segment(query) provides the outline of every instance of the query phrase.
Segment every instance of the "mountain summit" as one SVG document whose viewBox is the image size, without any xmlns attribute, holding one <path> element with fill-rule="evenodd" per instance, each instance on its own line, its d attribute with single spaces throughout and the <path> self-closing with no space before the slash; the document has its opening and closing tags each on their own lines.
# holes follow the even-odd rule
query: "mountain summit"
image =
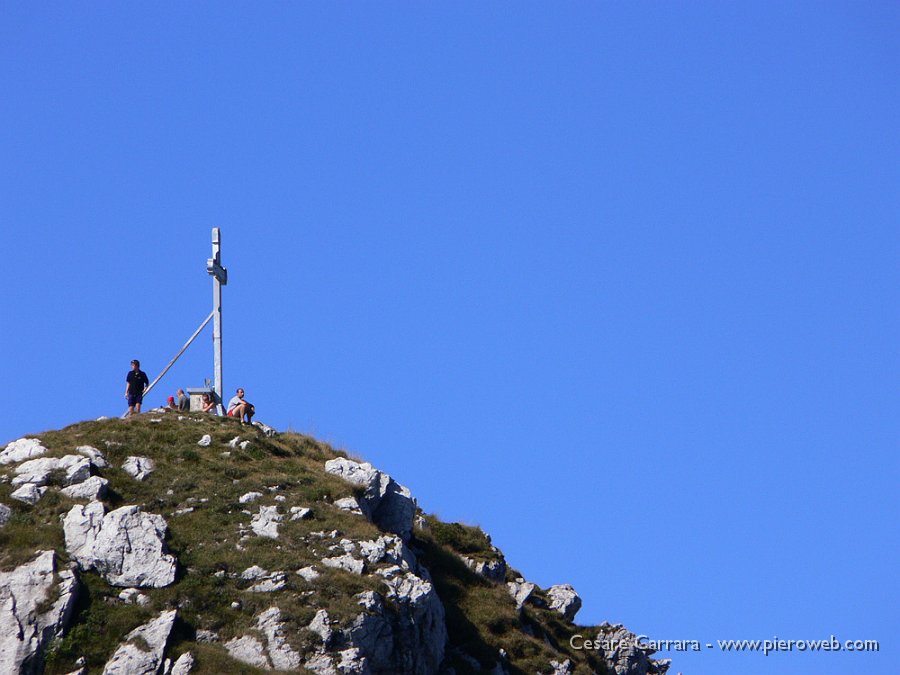
<svg viewBox="0 0 900 675">
<path fill-rule="evenodd" d="M 481 528 L 443 521 L 422 511 L 410 491 L 386 473 L 302 434 L 277 432 L 264 425 L 242 426 L 234 419 L 158 410 L 124 420 L 103 418 L 11 442 L 0 453 L 0 673 L 166 675 L 283 672 L 385 674 L 662 674 L 669 668 L 620 625 L 580 626 L 573 623 L 582 601 L 567 583 L 543 590 L 512 569 Z"/>
</svg>

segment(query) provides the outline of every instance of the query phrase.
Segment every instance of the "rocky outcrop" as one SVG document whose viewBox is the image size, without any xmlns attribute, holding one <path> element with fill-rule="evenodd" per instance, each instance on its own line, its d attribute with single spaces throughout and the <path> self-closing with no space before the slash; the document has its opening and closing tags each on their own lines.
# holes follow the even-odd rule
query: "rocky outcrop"
<svg viewBox="0 0 900 675">
<path fill-rule="evenodd" d="M 490 560 L 476 560 L 466 556 L 460 556 L 467 567 L 477 574 L 497 583 L 505 582 L 507 567 L 505 560 L 495 547 L 494 551 L 499 556 Z"/>
<path fill-rule="evenodd" d="M 444 608 L 430 580 L 409 572 L 403 572 L 384 579 L 388 589 L 387 597 L 395 603 L 398 609 L 397 619 L 392 626 L 394 636 L 396 673 L 407 673 L 435 672 L 443 659 L 447 638 Z"/>
<path fill-rule="evenodd" d="M 288 642 L 281 617 L 280 609 L 276 607 L 271 607 L 257 617 L 256 628 L 265 638 L 265 644 L 253 636 L 244 636 L 232 639 L 224 644 L 225 648 L 232 657 L 241 662 L 263 669 L 296 670 L 301 666 L 302 661 L 299 653 L 292 648 Z"/>
<path fill-rule="evenodd" d="M 272 607 L 261 613 L 257 620 L 257 628 L 266 638 L 269 658 L 274 668 L 280 670 L 295 670 L 301 666 L 301 659 L 299 653 L 292 649 L 285 636 L 284 626 L 279 608 Z"/>
<path fill-rule="evenodd" d="M 600 625 L 601 631 L 597 637 L 596 644 L 604 644 L 608 646 L 609 650 L 600 650 L 607 665 L 607 669 L 610 675 L 663 675 L 668 671 L 671 661 L 667 659 L 657 661 L 649 658 L 656 650 L 640 647 L 636 635 L 619 624 L 604 623 Z"/>
<path fill-rule="evenodd" d="M 412 531 L 417 506 L 409 490 L 392 479 L 389 475 L 378 470 L 368 463 L 360 463 L 344 458 L 338 458 L 325 462 L 326 471 L 364 489 L 362 497 L 358 502 L 362 513 L 371 521 L 384 530 L 397 534 L 405 541 L 409 541 Z"/>
<path fill-rule="evenodd" d="M 33 560 L 10 571 L 0 573 L 0 673 L 18 673 L 25 675 L 41 672 L 44 652 L 50 640 L 63 635 L 75 602 L 78 582 L 74 571 L 66 569 L 57 569 L 54 551 L 43 551 Z"/>
<path fill-rule="evenodd" d="M 5 526 L 9 520 L 12 512 L 10 508 L 4 504 L 0 504 L 0 528 Z"/>
<path fill-rule="evenodd" d="M 164 540 L 167 524 L 160 515 L 144 513 L 136 506 L 121 507 L 103 516 L 103 505 L 98 502 L 92 502 L 87 505 L 76 505 L 68 512 L 63 521 L 66 549 L 83 570 L 96 569 L 110 585 L 125 587 L 164 587 L 174 582 L 177 562 L 174 557 L 168 554 Z"/>
<path fill-rule="evenodd" d="M 549 607 L 561 613 L 567 621 L 574 621 L 576 614 L 580 610 L 582 603 L 580 598 L 571 585 L 567 584 L 553 585 L 548 589 L 546 593 L 549 599 Z"/>
<path fill-rule="evenodd" d="M 123 643 L 117 648 L 112 657 L 105 665 L 102 675 L 154 675 L 160 671 L 166 646 L 176 617 L 176 610 L 162 612 L 158 617 L 128 633 Z"/>
<path fill-rule="evenodd" d="M 22 438 L 8 444 L 4 450 L 0 453 L 0 465 L 22 462 L 30 459 L 39 457 L 45 454 L 48 450 L 38 439 L 26 438 Z"/>
</svg>

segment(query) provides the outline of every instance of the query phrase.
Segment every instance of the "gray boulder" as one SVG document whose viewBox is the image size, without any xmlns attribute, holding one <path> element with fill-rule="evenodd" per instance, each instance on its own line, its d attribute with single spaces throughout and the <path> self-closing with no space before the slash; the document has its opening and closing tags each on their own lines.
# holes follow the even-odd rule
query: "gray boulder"
<svg viewBox="0 0 900 675">
<path fill-rule="evenodd" d="M 133 630 L 126 635 L 125 640 L 116 650 L 104 667 L 103 675 L 157 675 L 163 664 L 163 657 L 176 615 L 176 610 L 170 610 L 162 613 L 155 619 Z"/>
<path fill-rule="evenodd" d="M 21 486 L 10 494 L 11 498 L 29 505 L 35 505 L 47 490 L 47 487 L 34 485 L 29 483 Z"/>
<path fill-rule="evenodd" d="M 101 469 L 108 468 L 109 464 L 102 452 L 91 446 L 79 446 L 75 448 L 75 452 L 87 457 L 96 468 Z"/>
<path fill-rule="evenodd" d="M 507 588 L 511 596 L 515 600 L 517 610 L 522 609 L 526 601 L 530 599 L 533 593 L 536 588 L 535 584 L 526 581 L 520 577 L 516 581 L 507 583 Z"/>
<path fill-rule="evenodd" d="M 0 504 L 0 528 L 4 527 L 8 522 L 12 512 L 9 506 L 4 504 Z"/>
<path fill-rule="evenodd" d="M 123 470 L 138 481 L 145 481 L 155 469 L 155 464 L 153 460 L 147 457 L 141 456 L 128 456 L 122 466 Z"/>
<path fill-rule="evenodd" d="M 108 481 L 104 478 L 97 476 L 93 476 L 82 482 L 62 489 L 61 493 L 72 499 L 84 499 L 93 501 L 103 499 L 107 493 L 108 485 Z"/>
<path fill-rule="evenodd" d="M 271 538 L 278 538 L 278 528 L 279 524 L 282 520 L 282 515 L 278 513 L 277 506 L 260 506 L 259 512 L 252 517 L 251 524 L 251 528 L 256 535 Z"/>
<path fill-rule="evenodd" d="M 254 637 L 250 636 L 242 636 L 224 643 L 224 647 L 232 658 L 239 661 L 258 668 L 267 669 L 271 669 L 271 665 L 268 659 L 265 647 L 261 641 Z"/>
<path fill-rule="evenodd" d="M 27 675 L 42 672 L 44 651 L 51 639 L 62 637 L 71 615 L 76 596 L 78 583 L 74 571 L 66 569 L 57 569 L 54 551 L 41 551 L 35 559 L 8 572 L 0 572 L 0 673 Z"/>
<path fill-rule="evenodd" d="M 102 516 L 103 506 L 97 501 L 84 506 L 78 505 L 73 507 L 64 518 L 63 527 L 67 550 L 83 570 L 95 568 L 110 585 L 125 587 L 163 587 L 172 583 L 175 577 L 177 562 L 174 557 L 168 554 L 164 539 L 167 526 L 161 515 L 143 513 L 137 505 L 122 507 Z"/>
<path fill-rule="evenodd" d="M 194 658 L 192 652 L 185 652 L 168 668 L 165 671 L 165 675 L 187 675 L 192 670 L 194 663 Z"/>
<path fill-rule="evenodd" d="M 569 621 L 574 621 L 575 616 L 582 606 L 582 601 L 571 585 L 567 584 L 553 585 L 546 591 L 549 598 L 549 607 L 557 611 L 561 614 Z"/>
</svg>

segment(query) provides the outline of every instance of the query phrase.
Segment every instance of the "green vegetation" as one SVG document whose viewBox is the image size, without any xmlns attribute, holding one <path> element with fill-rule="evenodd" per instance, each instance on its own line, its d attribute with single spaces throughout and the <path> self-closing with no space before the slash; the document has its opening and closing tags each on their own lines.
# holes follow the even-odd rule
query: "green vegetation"
<svg viewBox="0 0 900 675">
<path fill-rule="evenodd" d="M 166 608 L 180 610 L 168 653 L 171 659 L 188 650 L 196 657 L 195 673 L 207 674 L 263 672 L 230 659 L 221 643 L 239 635 L 254 634 L 254 617 L 277 601 L 292 648 L 307 654 L 321 642 L 319 637 L 305 628 L 320 607 L 344 627 L 361 610 L 354 595 L 366 590 L 385 591 L 379 576 L 360 576 L 319 566 L 322 576 L 310 583 L 293 572 L 324 558 L 335 541 L 313 533 L 339 530 L 339 538 L 358 540 L 378 538 L 380 531 L 365 519 L 331 506 L 333 500 L 359 493 L 358 489 L 324 472 L 324 461 L 345 454 L 305 435 L 291 432 L 268 438 L 255 427 L 242 426 L 235 420 L 199 414 L 148 413 L 128 420 L 113 419 L 82 423 L 38 435 L 53 457 L 72 453 L 77 446 L 90 445 L 104 453 L 111 466 L 98 472 L 110 481 L 107 509 L 135 503 L 147 512 L 163 514 L 169 526 L 167 544 L 181 566 L 175 583 L 166 588 L 141 590 L 149 599 L 145 606 L 119 601 L 120 588 L 111 587 L 93 571 L 80 575 L 83 584 L 70 631 L 49 650 L 46 672 L 52 675 L 74 671 L 76 658 L 84 657 L 90 674 L 99 671 L 126 634 Z M 598 629 L 572 627 L 555 611 L 531 605 L 518 612 L 505 586 L 472 573 L 459 556 L 485 562 L 502 557 L 481 529 L 426 516 L 426 526 L 416 531 L 411 546 L 430 573 L 445 608 L 449 637 L 448 658 L 459 673 L 478 672 L 462 654 L 475 658 L 483 669 L 493 669 L 501 649 L 506 652 L 511 673 L 547 672 L 551 660 L 573 659 L 577 673 L 606 672 L 598 654 L 570 649 L 568 639 L 576 632 L 596 635 Z M 55 549 L 61 566 L 68 565 L 60 519 L 75 504 L 52 487 L 33 508 L 9 498 L 12 488 L 8 481 L 0 484 L 0 501 L 13 509 L 9 523 L 0 530 L 0 565 L 5 571 L 32 559 L 38 550 Z M 258 506 L 280 504 L 284 514 L 289 506 L 311 507 L 310 518 L 280 523 L 278 540 L 244 535 Z M 247 592 L 253 582 L 240 579 L 240 573 L 252 565 L 286 573 L 286 588 L 276 594 Z M 130 455 L 150 456 L 157 466 L 143 483 L 130 477 L 119 467 Z M 198 629 L 218 632 L 219 643 L 195 643 Z M 240 504 L 239 497 L 252 490 L 264 495 L 252 504 Z M 204 433 L 214 440 L 207 448 L 197 445 Z M 14 467 L 1 467 L 0 472 L 10 478 Z M 236 444 L 248 440 L 245 450 Z"/>
</svg>

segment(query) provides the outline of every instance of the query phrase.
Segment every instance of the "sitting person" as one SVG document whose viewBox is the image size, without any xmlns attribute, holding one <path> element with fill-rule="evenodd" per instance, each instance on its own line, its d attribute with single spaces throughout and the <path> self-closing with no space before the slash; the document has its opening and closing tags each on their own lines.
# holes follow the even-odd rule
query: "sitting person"
<svg viewBox="0 0 900 675">
<path fill-rule="evenodd" d="M 170 410 L 172 410 L 176 409 L 176 407 L 175 400 L 173 396 L 169 396 L 167 400 L 167 404 L 166 408 Z"/>
<path fill-rule="evenodd" d="M 211 398 L 209 394 L 203 394 L 202 399 L 202 408 L 203 412 L 207 412 L 216 413 L 216 404 Z"/>
<path fill-rule="evenodd" d="M 183 389 L 178 389 L 176 393 L 177 393 L 177 407 L 179 411 L 186 412 L 190 411 L 190 399 L 185 393 Z"/>
<path fill-rule="evenodd" d="M 255 414 L 255 409 L 253 405 L 244 400 L 244 389 L 238 388 L 235 396 L 229 401 L 228 405 L 227 416 L 238 418 L 243 425 L 245 416 L 247 422 L 250 423 L 253 415 Z"/>
</svg>

